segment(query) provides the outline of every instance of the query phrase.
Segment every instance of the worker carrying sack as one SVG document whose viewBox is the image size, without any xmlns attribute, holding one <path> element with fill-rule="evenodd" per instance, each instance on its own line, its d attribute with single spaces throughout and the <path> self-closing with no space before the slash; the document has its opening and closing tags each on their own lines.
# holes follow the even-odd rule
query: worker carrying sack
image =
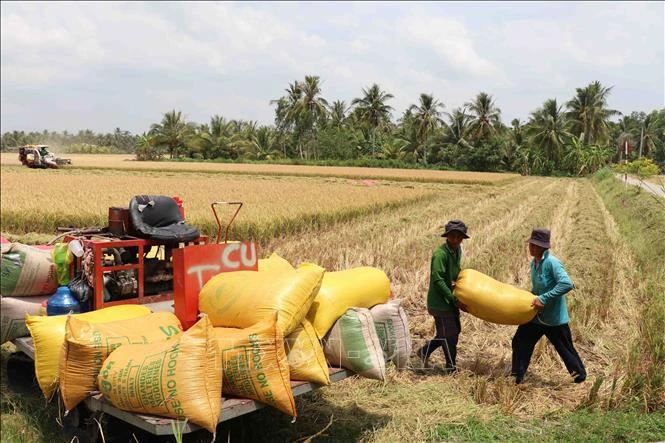
<svg viewBox="0 0 665 443">
<path fill-rule="evenodd" d="M 412 346 L 408 318 L 405 311 L 401 306 L 401 300 L 395 299 L 383 304 L 377 305 L 370 309 L 376 330 L 378 336 L 383 350 L 386 361 L 393 361 L 398 369 L 402 369 L 406 368 L 411 354 Z"/>
<path fill-rule="evenodd" d="M 323 385 L 328 385 L 331 383 L 329 370 L 322 347 L 313 326 L 305 319 L 285 340 L 286 349 L 290 373 L 290 378 L 294 380 L 307 381 Z"/>
<path fill-rule="evenodd" d="M 498 324 L 511 325 L 518 325 L 527 323 L 535 317 L 538 311 L 531 305 L 535 296 L 529 292 L 498 281 L 487 275 L 472 269 L 464 269 L 459 273 L 453 293 L 456 298 L 467 307 L 467 311 L 474 316 L 486 321 Z"/>
<path fill-rule="evenodd" d="M 158 312 L 136 319 L 121 320 L 102 324 L 96 324 L 81 320 L 73 316 L 69 317 L 66 326 L 65 338 L 59 367 L 60 391 L 66 411 L 70 411 L 93 391 L 97 390 L 97 377 L 104 361 L 113 350 L 122 345 L 157 343 L 179 336 L 183 330 L 179 320 L 172 312 Z"/>
<path fill-rule="evenodd" d="M 182 420 L 186 419 L 206 429 L 214 434 L 219 420 L 222 400 L 221 393 L 222 378 L 220 353 L 213 339 L 213 326 L 205 315 L 187 331 L 170 340 L 160 343 L 123 345 L 112 351 L 104 362 L 98 377 L 98 385 L 103 395 L 117 408 L 132 412 L 158 415 Z"/>
<path fill-rule="evenodd" d="M 307 319 L 311 322 L 319 338 L 324 337 L 333 325 L 348 309 L 353 307 L 370 308 L 378 304 L 387 302 L 391 292 L 390 287 L 390 282 L 386 274 L 382 270 L 371 267 L 360 267 L 342 271 L 332 272 L 327 272 L 323 277 L 320 288 L 307 315 Z M 308 263 L 300 266 L 307 267 Z"/>
<path fill-rule="evenodd" d="M 318 290 L 325 270 L 317 265 L 305 268 L 299 268 L 295 272 L 269 271 L 241 271 L 221 273 L 207 282 L 199 294 L 199 311 L 207 314 L 215 327 L 246 328 L 272 316 L 275 311 L 279 312 L 278 320 L 280 328 L 287 336 L 300 324 L 307 313 Z"/>
<path fill-rule="evenodd" d="M 338 319 L 323 342 L 324 352 L 329 364 L 335 367 L 341 366 L 367 378 L 385 380 L 385 362 L 382 348 L 375 328 L 373 319 L 369 310 L 365 308 L 351 308 Z"/>
<path fill-rule="evenodd" d="M 50 316 L 36 316 L 26 315 L 26 324 L 33 339 L 35 351 L 35 372 L 40 387 L 45 397 L 49 399 L 58 385 L 59 377 L 59 364 L 65 338 L 65 329 L 68 316 L 64 315 Z M 120 305 L 80 314 L 73 314 L 75 318 L 94 323 L 102 323 L 147 316 L 151 311 L 147 307 L 139 305 Z"/>
<path fill-rule="evenodd" d="M 214 328 L 215 342 L 222 354 L 223 379 L 222 393 L 226 394 L 249 398 L 274 407 L 292 416 L 296 416 L 295 402 L 291 390 L 289 368 L 284 346 L 284 337 L 278 324 L 277 313 L 273 312 L 269 317 L 254 325 L 244 329 L 228 328 Z"/>
</svg>

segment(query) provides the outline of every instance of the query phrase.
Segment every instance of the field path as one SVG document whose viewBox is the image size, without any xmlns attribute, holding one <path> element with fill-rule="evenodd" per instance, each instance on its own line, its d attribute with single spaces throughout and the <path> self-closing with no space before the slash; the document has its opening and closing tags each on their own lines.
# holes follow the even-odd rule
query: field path
<svg viewBox="0 0 665 443">
<path fill-rule="evenodd" d="M 620 174 L 615 174 L 615 177 L 622 182 L 626 179 L 629 184 L 633 186 L 638 186 L 657 196 L 661 197 L 665 197 L 665 189 L 661 186 L 656 185 L 658 184 L 646 182 L 629 176 L 625 178 Z"/>
</svg>

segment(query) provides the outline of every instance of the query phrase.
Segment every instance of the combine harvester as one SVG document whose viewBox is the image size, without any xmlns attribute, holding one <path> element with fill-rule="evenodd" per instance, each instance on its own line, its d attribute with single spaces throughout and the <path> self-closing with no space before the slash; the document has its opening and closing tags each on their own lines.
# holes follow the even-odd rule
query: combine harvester
<svg viewBox="0 0 665 443">
<path fill-rule="evenodd" d="M 49 145 L 26 145 L 19 148 L 19 160 L 21 164 L 30 168 L 43 169 L 51 168 L 56 169 L 62 166 L 72 164 L 71 159 L 61 158 L 49 151 Z"/>
<path fill-rule="evenodd" d="M 76 258 L 69 266 L 71 278 L 92 272 L 92 281 L 87 310 L 92 311 L 120 305 L 144 305 L 154 312 L 164 311 L 174 312 L 185 331 L 199 319 L 199 293 L 208 280 L 221 273 L 245 270 L 258 271 L 258 252 L 255 242 L 228 242 L 229 229 L 242 206 L 242 202 L 215 202 L 211 204 L 218 228 L 216 241 L 200 234 L 197 228 L 184 223 L 184 210 L 179 197 L 151 196 L 136 196 L 130 203 L 129 208 L 109 208 L 109 227 L 84 231 L 72 230 L 61 235 Z M 68 432 L 84 440 L 95 440 L 98 436 L 98 425 L 95 420 L 104 413 L 155 435 L 172 435 L 175 428 L 185 434 L 202 428 L 187 421 L 128 412 L 115 407 L 100 393 L 86 399 L 64 417 L 63 421 Z M 228 421 L 266 406 L 248 398 L 223 398 L 219 422 Z M 27 357 L 35 361 L 35 348 L 32 337 L 22 337 L 11 340 L 25 356 L 18 353 L 8 363 L 8 368 L 22 367 L 19 362 Z M 217 211 L 219 205 L 238 206 L 226 227 L 223 242 L 221 238 L 222 226 Z M 323 386 L 312 382 L 291 381 L 292 396 L 301 395 Z M 142 219 L 141 212 L 145 205 L 163 206 L 167 209 L 156 218 Z M 336 382 L 355 374 L 343 368 L 329 368 L 331 382 Z M 11 384 L 17 375 L 8 369 Z"/>
</svg>

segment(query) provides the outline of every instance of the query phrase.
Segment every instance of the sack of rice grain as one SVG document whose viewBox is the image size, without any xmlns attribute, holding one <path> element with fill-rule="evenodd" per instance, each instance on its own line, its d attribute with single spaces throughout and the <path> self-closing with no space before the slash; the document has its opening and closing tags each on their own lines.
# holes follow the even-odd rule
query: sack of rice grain
<svg viewBox="0 0 665 443">
<path fill-rule="evenodd" d="M 12 340 L 19 337 L 24 337 L 30 335 L 25 322 L 25 315 L 39 315 L 41 309 L 42 303 L 51 296 L 45 296 L 15 297 L 0 297 L 0 311 L 1 337 L 0 344 Z"/>
<path fill-rule="evenodd" d="M 321 267 L 313 266 L 291 272 L 274 271 L 242 271 L 222 273 L 214 277 L 206 283 L 199 295 L 199 311 L 207 314 L 215 327 L 245 328 L 272 316 L 275 311 L 279 312 L 278 321 L 282 332 L 288 335 L 300 324 L 307 313 L 318 290 L 325 271 Z"/>
<path fill-rule="evenodd" d="M 26 315 L 26 324 L 34 343 L 35 353 L 35 372 L 40 387 L 46 398 L 50 398 L 59 381 L 59 363 L 65 337 L 65 329 L 68 315 L 48 316 Z M 146 306 L 136 305 L 119 305 L 95 311 L 72 315 L 75 317 L 93 323 L 102 323 L 145 316 L 151 313 Z"/>
<path fill-rule="evenodd" d="M 323 385 L 328 385 L 331 383 L 329 370 L 321 344 L 311 323 L 305 319 L 285 340 L 286 349 L 290 372 L 291 379 L 312 382 Z"/>
<path fill-rule="evenodd" d="M 311 322 L 319 338 L 324 337 L 339 317 L 352 307 L 369 308 L 377 304 L 386 303 L 390 295 L 390 282 L 384 271 L 371 267 L 360 267 L 342 271 L 332 272 L 326 272 L 306 318 Z M 310 265 L 304 264 L 301 268 Z"/>
<path fill-rule="evenodd" d="M 112 351 L 122 345 L 155 343 L 179 337 L 182 331 L 180 320 L 171 312 L 156 312 L 143 317 L 100 324 L 95 324 L 69 316 L 66 325 L 66 333 L 59 368 L 60 390 L 66 411 L 71 410 L 88 396 L 91 391 L 97 390 L 97 377 L 104 361 Z"/>
<path fill-rule="evenodd" d="M 56 277 L 56 269 L 51 257 L 51 251 L 37 249 L 20 243 L 3 243 L 0 248 L 2 257 L 0 268 L 0 296 L 26 296 L 51 295 L 56 291 L 58 284 Z"/>
<path fill-rule="evenodd" d="M 385 362 L 382 348 L 374 325 L 374 321 L 368 308 L 351 308 L 339 318 L 323 341 L 323 347 L 325 355 L 330 365 L 336 367 L 342 366 L 362 376 L 373 379 L 385 380 Z"/>
<path fill-rule="evenodd" d="M 411 353 L 412 347 L 408 318 L 405 311 L 401 306 L 401 300 L 396 299 L 388 301 L 388 303 L 376 305 L 370 309 L 381 345 L 386 361 L 393 361 L 398 369 L 402 369 L 406 367 Z"/>
<path fill-rule="evenodd" d="M 249 398 L 274 407 L 292 416 L 296 416 L 295 404 L 290 383 L 289 366 L 284 347 L 284 338 L 277 320 L 277 313 L 273 312 L 269 317 L 254 325 L 244 329 L 228 328 L 214 328 L 215 343 L 221 351 L 223 372 L 223 393 Z"/>
<path fill-rule="evenodd" d="M 533 319 L 537 313 L 532 304 L 535 296 L 529 292 L 498 281 L 487 275 L 472 269 L 464 269 L 459 273 L 453 295 L 466 305 L 469 313 L 483 320 L 494 323 L 508 325 L 518 325 L 527 323 Z"/>
<path fill-rule="evenodd" d="M 102 393 L 115 406 L 126 411 L 148 414 L 153 414 L 178 419 L 186 419 L 214 433 L 219 420 L 222 398 L 221 393 L 222 377 L 220 352 L 213 339 L 213 328 L 208 318 L 205 316 L 185 332 L 170 340 L 158 343 L 146 344 L 131 344 L 120 346 L 112 352 L 104 362 L 97 381 Z"/>
</svg>

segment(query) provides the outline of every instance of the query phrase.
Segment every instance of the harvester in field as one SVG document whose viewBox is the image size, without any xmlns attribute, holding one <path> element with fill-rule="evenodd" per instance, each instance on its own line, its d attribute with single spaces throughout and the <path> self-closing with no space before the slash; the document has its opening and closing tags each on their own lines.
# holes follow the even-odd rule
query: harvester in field
<svg viewBox="0 0 665 443">
<path fill-rule="evenodd" d="M 53 153 L 49 151 L 49 145 L 26 145 L 19 148 L 19 160 L 21 164 L 31 168 L 37 168 L 42 169 L 51 168 L 56 169 L 64 165 L 72 165 L 71 159 L 63 158 L 57 156 Z"/>
</svg>

